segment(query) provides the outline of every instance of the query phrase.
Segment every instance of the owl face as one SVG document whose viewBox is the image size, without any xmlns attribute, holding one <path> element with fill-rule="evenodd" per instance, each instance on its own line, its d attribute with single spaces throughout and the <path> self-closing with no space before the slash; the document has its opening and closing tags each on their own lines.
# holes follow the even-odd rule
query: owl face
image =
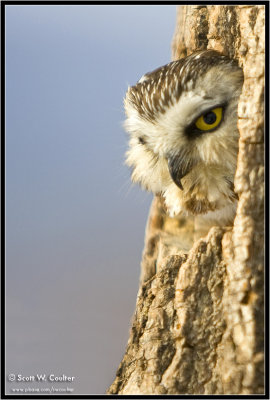
<svg viewBox="0 0 270 400">
<path fill-rule="evenodd" d="M 126 154 L 126 164 L 132 168 L 132 180 L 139 183 L 146 189 L 163 196 L 168 211 L 171 216 L 179 214 L 203 215 L 207 218 L 222 218 L 226 224 L 231 221 L 234 215 L 236 196 L 233 190 L 233 184 L 238 151 L 237 106 L 243 80 L 242 71 L 234 61 L 212 50 L 195 53 L 185 58 L 168 64 L 142 77 L 135 86 L 129 88 L 124 101 L 126 114 L 125 128 L 130 135 L 129 148 Z"/>
</svg>

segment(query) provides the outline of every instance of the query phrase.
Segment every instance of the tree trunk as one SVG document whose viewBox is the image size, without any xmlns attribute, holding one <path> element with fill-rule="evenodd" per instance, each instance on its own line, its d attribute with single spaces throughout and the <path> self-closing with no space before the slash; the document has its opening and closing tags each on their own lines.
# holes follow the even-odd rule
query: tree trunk
<svg viewBox="0 0 270 400">
<path fill-rule="evenodd" d="M 177 238 L 189 231 L 194 221 L 178 218 L 169 218 L 163 210 L 161 198 L 156 197 L 153 201 L 146 231 L 145 246 L 142 263 L 141 286 L 138 295 L 136 309 L 126 352 L 118 370 L 116 378 L 107 394 L 264 394 L 264 275 L 264 150 L 263 135 L 264 113 L 264 24 L 265 5 L 240 5 L 236 6 L 210 5 L 191 5 L 178 7 L 177 24 L 173 42 L 173 59 L 178 59 L 197 50 L 214 49 L 238 60 L 244 72 L 244 84 L 238 107 L 240 136 L 238 162 L 235 180 L 235 189 L 239 198 L 237 212 L 233 227 L 212 227 L 206 236 L 186 246 L 191 250 L 185 252 L 177 247 Z"/>
</svg>

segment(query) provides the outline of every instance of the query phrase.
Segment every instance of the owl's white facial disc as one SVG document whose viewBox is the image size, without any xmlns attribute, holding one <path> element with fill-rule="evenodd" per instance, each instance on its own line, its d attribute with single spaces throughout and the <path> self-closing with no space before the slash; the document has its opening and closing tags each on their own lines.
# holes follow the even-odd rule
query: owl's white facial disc
<svg viewBox="0 0 270 400">
<path fill-rule="evenodd" d="M 238 149 L 237 106 L 243 80 L 242 71 L 235 62 L 216 52 L 210 50 L 197 53 L 169 64 L 143 76 L 135 86 L 129 88 L 124 103 L 127 116 L 124 127 L 130 135 L 129 149 L 126 155 L 126 162 L 132 169 L 132 179 L 154 193 L 162 194 L 169 212 L 172 216 L 180 213 L 196 215 L 200 214 L 212 217 L 220 211 L 220 216 L 226 220 L 231 219 L 234 213 L 236 196 L 233 191 L 233 183 Z"/>
</svg>

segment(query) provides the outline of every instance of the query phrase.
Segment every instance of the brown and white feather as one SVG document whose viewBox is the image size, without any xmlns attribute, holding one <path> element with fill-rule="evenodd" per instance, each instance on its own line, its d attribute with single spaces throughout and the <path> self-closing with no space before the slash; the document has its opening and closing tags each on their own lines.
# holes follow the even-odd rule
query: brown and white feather
<svg viewBox="0 0 270 400">
<path fill-rule="evenodd" d="M 195 53 L 185 58 L 175 61 L 146 74 L 133 86 L 128 88 L 124 103 L 127 117 L 124 126 L 130 136 L 129 148 L 126 154 L 126 164 L 132 168 L 132 180 L 139 183 L 146 189 L 163 196 L 170 216 L 180 215 L 200 215 L 206 218 L 221 221 L 229 225 L 234 217 L 237 199 L 233 189 L 233 184 L 238 152 L 237 106 L 243 80 L 242 70 L 236 62 L 215 51 L 208 50 Z M 192 135 L 187 128 L 205 111 L 224 104 L 223 120 L 215 130 L 198 135 Z M 170 158 L 179 165 L 179 169 L 189 171 L 177 185 L 171 175 L 169 165 Z"/>
</svg>

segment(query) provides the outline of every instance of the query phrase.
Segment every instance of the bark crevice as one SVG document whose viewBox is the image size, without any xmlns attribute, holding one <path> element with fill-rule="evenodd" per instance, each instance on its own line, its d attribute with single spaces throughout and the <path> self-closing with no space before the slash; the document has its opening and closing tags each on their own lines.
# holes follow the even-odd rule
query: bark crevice
<svg viewBox="0 0 270 400">
<path fill-rule="evenodd" d="M 238 107 L 239 151 L 234 187 L 239 199 L 234 225 L 230 228 L 213 227 L 204 238 L 198 240 L 186 254 L 177 248 L 177 238 L 186 232 L 192 232 L 192 223 L 167 217 L 160 197 L 156 197 L 151 207 L 146 233 L 142 265 L 141 285 L 138 295 L 135 314 L 126 352 L 117 372 L 115 380 L 109 389 L 107 394 L 243 394 L 264 394 L 264 388 L 264 145 L 264 102 L 264 29 L 265 7 L 261 5 L 202 5 L 204 6 L 188 5 L 178 7 L 177 23 L 172 45 L 174 61 L 197 50 L 213 49 L 237 59 L 244 72 L 244 84 Z"/>
</svg>

